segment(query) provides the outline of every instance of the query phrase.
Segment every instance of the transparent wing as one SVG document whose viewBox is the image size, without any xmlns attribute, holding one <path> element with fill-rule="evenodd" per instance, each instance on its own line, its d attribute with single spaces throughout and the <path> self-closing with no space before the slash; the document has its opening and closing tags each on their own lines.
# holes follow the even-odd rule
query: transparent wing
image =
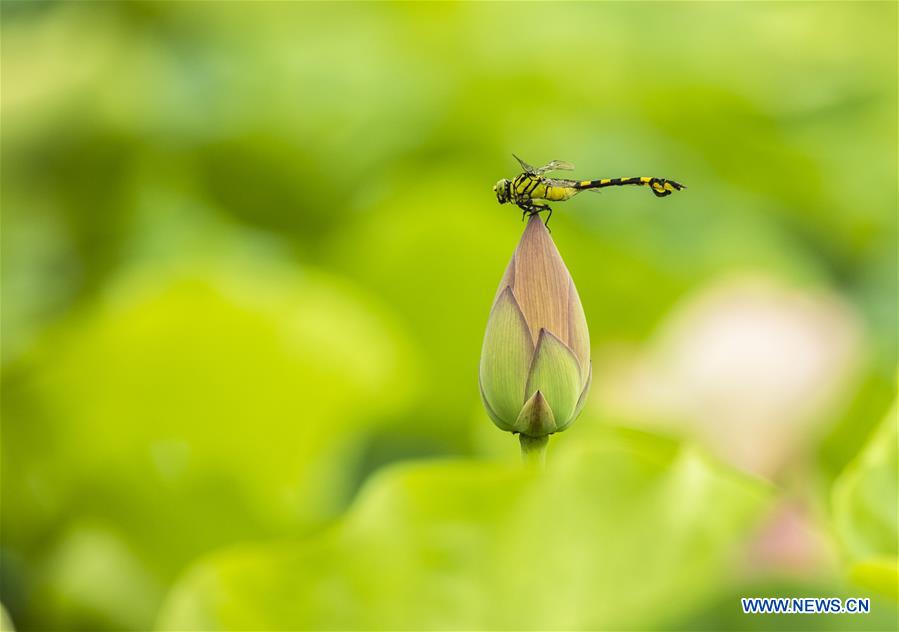
<svg viewBox="0 0 899 632">
<path fill-rule="evenodd" d="M 553 160 L 549 163 L 541 167 L 533 173 L 540 174 L 552 171 L 563 170 L 573 170 L 575 169 L 574 165 L 566 161 Z"/>
<path fill-rule="evenodd" d="M 557 187 L 569 188 L 577 186 L 578 181 L 566 179 L 544 178 L 543 182 L 550 186 Z"/>
<path fill-rule="evenodd" d="M 533 175 L 540 175 L 547 172 L 559 170 L 573 170 L 575 169 L 574 165 L 566 161 L 554 160 L 547 164 L 539 168 L 535 168 L 531 165 L 513 154 L 524 172 Z"/>
<path fill-rule="evenodd" d="M 536 171 L 534 167 L 528 163 L 524 161 L 514 154 L 512 154 L 514 158 L 518 161 L 522 169 L 526 173 L 535 175 Z"/>
</svg>

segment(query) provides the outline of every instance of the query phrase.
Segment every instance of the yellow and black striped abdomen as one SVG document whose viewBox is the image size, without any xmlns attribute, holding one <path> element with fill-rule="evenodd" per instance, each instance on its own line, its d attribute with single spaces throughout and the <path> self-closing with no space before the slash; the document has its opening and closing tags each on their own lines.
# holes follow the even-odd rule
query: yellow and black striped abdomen
<svg viewBox="0 0 899 632">
<path fill-rule="evenodd" d="M 649 177 L 632 177 L 628 178 L 617 178 L 581 181 L 576 185 L 578 190 L 597 189 L 612 186 L 630 185 L 649 186 L 655 195 L 661 197 L 669 195 L 674 191 L 678 191 L 686 187 L 674 181 L 661 178 Z"/>
<path fill-rule="evenodd" d="M 592 188 L 598 188 L 610 186 L 631 185 L 647 185 L 654 179 L 649 177 L 631 177 L 629 178 L 610 178 L 595 180 L 587 180 L 579 182 L 578 187 L 583 189 Z"/>
</svg>

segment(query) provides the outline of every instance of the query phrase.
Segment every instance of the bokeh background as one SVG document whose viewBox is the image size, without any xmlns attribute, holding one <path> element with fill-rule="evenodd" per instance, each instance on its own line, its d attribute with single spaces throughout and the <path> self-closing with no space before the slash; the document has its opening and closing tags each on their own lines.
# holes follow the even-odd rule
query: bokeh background
<svg viewBox="0 0 899 632">
<path fill-rule="evenodd" d="M 895 629 L 897 589 L 896 353 L 897 341 L 897 11 L 895 3 L 482 3 L 464 4 L 28 2 L 2 1 L 2 522 L 0 602 L 18 630 L 275 629 Z M 512 151 L 534 164 L 560 158 L 577 164 L 577 177 L 663 176 L 687 183 L 689 190 L 662 200 L 634 187 L 579 197 L 555 209 L 552 234 L 578 286 L 592 335 L 594 376 L 589 406 L 570 430 L 554 438 L 543 477 L 521 470 L 516 439 L 495 429 L 481 409 L 476 378 L 481 339 L 493 293 L 523 227 L 517 209 L 497 205 L 490 186 L 517 173 Z M 739 596 L 870 596 L 870 615 L 767 617 L 741 615 Z"/>
</svg>

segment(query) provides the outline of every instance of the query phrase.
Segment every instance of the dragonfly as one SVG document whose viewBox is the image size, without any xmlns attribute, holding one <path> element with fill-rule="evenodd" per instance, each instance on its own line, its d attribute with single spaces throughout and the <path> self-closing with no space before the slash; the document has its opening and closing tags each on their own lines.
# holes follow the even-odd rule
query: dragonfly
<svg viewBox="0 0 899 632">
<path fill-rule="evenodd" d="M 566 161 L 554 160 L 539 168 L 534 167 L 513 154 L 514 158 L 519 162 L 523 172 L 511 180 L 502 178 L 492 187 L 500 204 L 515 203 L 522 211 L 522 219 L 546 211 L 547 215 L 544 223 L 548 227 L 549 220 L 552 215 L 552 210 L 546 202 L 565 201 L 586 190 L 597 192 L 606 187 L 629 185 L 648 186 L 656 197 L 665 197 L 688 187 L 675 181 L 663 178 L 647 177 L 612 178 L 592 180 L 561 179 L 545 177 L 546 173 L 562 170 L 574 170 L 574 165 Z"/>
</svg>

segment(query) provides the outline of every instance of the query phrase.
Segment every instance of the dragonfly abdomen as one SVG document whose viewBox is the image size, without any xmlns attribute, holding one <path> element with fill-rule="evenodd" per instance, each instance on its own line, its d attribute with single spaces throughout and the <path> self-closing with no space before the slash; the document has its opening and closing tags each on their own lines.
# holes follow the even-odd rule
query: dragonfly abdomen
<svg viewBox="0 0 899 632">
<path fill-rule="evenodd" d="M 576 186 L 577 190 L 596 189 L 612 186 L 631 185 L 646 186 L 648 185 L 657 196 L 662 197 L 669 195 L 674 191 L 678 191 L 686 187 L 674 181 L 661 178 L 647 177 L 630 177 L 628 178 L 617 178 L 579 181 Z"/>
<path fill-rule="evenodd" d="M 591 180 L 582 181 L 577 184 L 577 188 L 581 189 L 600 188 L 611 186 L 630 185 L 647 185 L 654 179 L 649 177 L 631 177 L 629 178 L 618 178 Z"/>
</svg>

